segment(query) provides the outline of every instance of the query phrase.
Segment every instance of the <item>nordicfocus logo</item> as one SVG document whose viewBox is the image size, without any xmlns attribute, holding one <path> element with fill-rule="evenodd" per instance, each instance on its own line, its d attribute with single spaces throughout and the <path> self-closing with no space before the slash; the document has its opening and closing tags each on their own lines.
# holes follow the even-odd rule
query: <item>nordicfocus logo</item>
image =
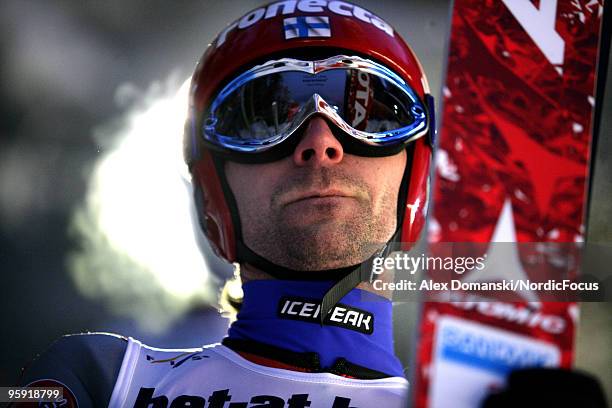
<svg viewBox="0 0 612 408">
<path fill-rule="evenodd" d="M 322 13 L 326 7 L 331 12 L 335 14 L 354 18 L 373 25 L 393 38 L 394 32 L 392 27 L 382 19 L 368 11 L 358 6 L 341 1 L 311 0 L 290 0 L 276 2 L 264 7 L 253 10 L 231 24 L 223 31 L 219 35 L 216 42 L 216 47 L 221 46 L 225 41 L 228 34 L 235 29 L 241 30 L 249 27 L 260 21 L 276 17 L 280 15 L 284 16 L 293 14 L 297 11 L 305 13 Z"/>
<path fill-rule="evenodd" d="M 232 402 L 232 395 L 229 394 L 229 389 L 213 391 L 207 399 L 201 396 L 189 395 L 179 395 L 170 402 L 168 397 L 164 395 L 153 397 L 156 388 L 147 388 L 141 387 L 133 407 L 136 408 L 165 408 L 169 407 L 174 408 L 182 407 L 199 408 L 255 408 L 259 407 L 280 408 L 286 407 L 291 408 L 304 408 L 312 406 L 309 398 L 309 394 L 293 394 L 286 400 L 282 397 L 271 395 L 258 395 L 252 396 L 248 402 Z M 336 396 L 329 406 L 331 408 L 356 408 L 350 406 L 351 398 Z"/>
<path fill-rule="evenodd" d="M 368 335 L 373 333 L 374 321 L 374 316 L 370 312 L 338 303 L 325 318 L 324 324 L 328 325 L 340 327 L 360 332 Z M 321 304 L 318 300 L 293 297 L 282 297 L 279 302 L 278 313 L 279 317 L 287 319 L 304 321 L 319 324 L 320 320 Z"/>
</svg>

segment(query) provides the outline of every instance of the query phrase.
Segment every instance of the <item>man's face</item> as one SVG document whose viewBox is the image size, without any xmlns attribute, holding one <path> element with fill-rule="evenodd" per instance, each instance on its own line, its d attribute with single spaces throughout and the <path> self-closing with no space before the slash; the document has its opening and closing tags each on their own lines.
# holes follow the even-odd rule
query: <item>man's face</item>
<svg viewBox="0 0 612 408">
<path fill-rule="evenodd" d="M 228 161 L 225 166 L 226 176 L 237 203 L 244 243 L 257 254 L 278 265 L 297 270 L 321 270 L 339 268 L 361 263 L 391 238 L 396 228 L 398 194 L 406 162 L 406 151 L 387 157 L 364 157 L 345 154 L 341 144 L 333 135 L 327 123 L 321 117 L 314 117 L 307 125 L 301 140 L 292 155 L 278 161 L 262 164 L 242 164 Z"/>
</svg>

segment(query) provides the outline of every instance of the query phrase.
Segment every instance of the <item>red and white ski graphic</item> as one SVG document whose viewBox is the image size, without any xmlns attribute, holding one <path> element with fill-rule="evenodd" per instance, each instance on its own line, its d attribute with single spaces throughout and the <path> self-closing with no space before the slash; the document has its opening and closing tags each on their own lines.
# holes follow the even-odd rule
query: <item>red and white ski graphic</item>
<svg viewBox="0 0 612 408">
<path fill-rule="evenodd" d="M 580 242 L 584 238 L 595 93 L 597 59 L 604 0 L 454 0 L 450 46 L 438 148 L 429 235 L 430 247 L 447 242 L 480 243 L 490 267 L 461 275 L 464 281 L 495 280 L 500 277 L 529 278 L 534 272 L 527 261 L 528 254 L 519 250 L 503 262 L 495 264 L 495 242 L 541 243 L 552 242 Z M 520 300 L 481 302 L 425 302 L 421 314 L 413 395 L 416 407 L 476 407 L 490 389 L 501 385 L 506 374 L 512 369 L 532 365 L 570 367 L 573 359 L 574 335 L 578 312 L 576 303 L 543 301 L 540 292 L 521 294 Z"/>
</svg>

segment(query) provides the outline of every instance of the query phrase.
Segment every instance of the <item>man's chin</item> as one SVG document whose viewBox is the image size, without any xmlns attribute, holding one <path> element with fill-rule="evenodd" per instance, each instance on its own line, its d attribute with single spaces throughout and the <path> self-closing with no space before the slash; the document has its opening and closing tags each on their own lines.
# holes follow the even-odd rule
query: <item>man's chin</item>
<svg viewBox="0 0 612 408">
<path fill-rule="evenodd" d="M 330 224 L 306 227 L 285 229 L 273 247 L 252 248 L 262 256 L 275 264 L 298 271 L 319 271 L 323 274 L 325 270 L 344 268 L 360 264 L 369 258 L 385 244 L 364 243 L 363 232 L 355 228 L 340 228 L 336 224 L 333 229 Z"/>
<path fill-rule="evenodd" d="M 287 267 L 299 271 L 311 272 L 314 274 L 320 274 L 319 277 L 324 278 L 325 271 L 327 271 L 349 267 L 360 264 L 363 260 L 358 258 L 356 259 L 338 259 L 335 257 L 326 258 L 324 253 L 321 257 L 314 255 L 307 259 L 300 260 L 294 259 L 291 265 Z"/>
<path fill-rule="evenodd" d="M 287 252 L 291 255 L 287 261 L 292 264 L 291 269 L 307 271 L 321 271 L 342 268 L 360 264 L 370 257 L 379 248 L 374 248 L 374 245 L 364 245 L 358 238 L 358 234 L 348 234 L 346 232 L 339 232 L 338 229 L 329 228 L 319 226 L 315 231 L 311 228 L 308 232 L 315 232 L 311 234 L 302 231 L 300 238 L 293 242 L 293 245 L 285 245 Z"/>
<path fill-rule="evenodd" d="M 363 213 L 363 208 L 359 205 L 356 199 L 344 197 L 321 197 L 303 200 L 287 205 L 280 214 L 284 224 L 294 227 L 305 227 L 329 224 L 345 223 L 354 221 L 358 221 L 356 216 Z"/>
</svg>

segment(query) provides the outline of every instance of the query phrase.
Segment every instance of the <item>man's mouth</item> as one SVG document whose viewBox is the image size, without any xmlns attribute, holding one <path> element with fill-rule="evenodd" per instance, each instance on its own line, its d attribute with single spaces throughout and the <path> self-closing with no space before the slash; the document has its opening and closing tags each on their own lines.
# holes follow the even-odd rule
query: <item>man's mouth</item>
<svg viewBox="0 0 612 408">
<path fill-rule="evenodd" d="M 289 205 L 307 201 L 322 202 L 333 201 L 337 199 L 348 198 L 356 199 L 357 198 L 355 194 L 342 189 L 329 189 L 325 190 L 298 191 L 289 193 L 280 200 L 281 208 Z"/>
</svg>

